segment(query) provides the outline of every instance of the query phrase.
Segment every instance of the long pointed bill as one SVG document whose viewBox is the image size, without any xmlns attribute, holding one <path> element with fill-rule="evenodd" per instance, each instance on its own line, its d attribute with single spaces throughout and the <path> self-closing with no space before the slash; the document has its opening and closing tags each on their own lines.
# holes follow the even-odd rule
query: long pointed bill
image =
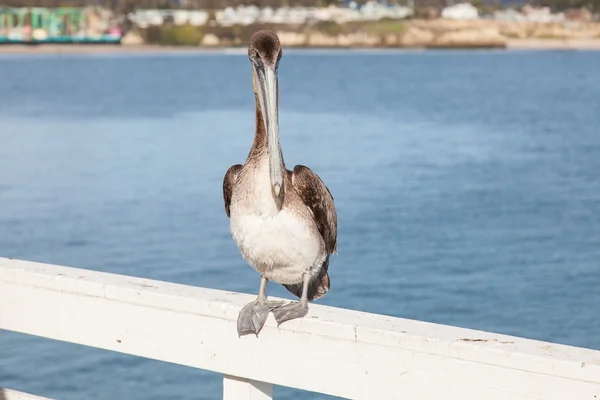
<svg viewBox="0 0 600 400">
<path fill-rule="evenodd" d="M 278 100 L 277 75 L 275 71 L 266 65 L 261 68 L 257 68 L 257 73 L 260 87 L 259 92 L 259 99 L 266 130 L 269 160 L 270 173 L 271 183 L 275 196 L 278 197 L 283 185 L 283 176 L 282 159 L 279 138 L 278 113 Z"/>
</svg>

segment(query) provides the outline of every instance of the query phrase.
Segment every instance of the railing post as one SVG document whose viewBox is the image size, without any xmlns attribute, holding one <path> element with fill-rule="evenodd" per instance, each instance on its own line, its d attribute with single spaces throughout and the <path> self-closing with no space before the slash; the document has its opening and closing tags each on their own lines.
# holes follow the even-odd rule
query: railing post
<svg viewBox="0 0 600 400">
<path fill-rule="evenodd" d="M 223 384 L 223 400 L 272 400 L 273 398 L 272 394 L 273 384 L 262 382 L 226 375 L 224 375 Z"/>
</svg>

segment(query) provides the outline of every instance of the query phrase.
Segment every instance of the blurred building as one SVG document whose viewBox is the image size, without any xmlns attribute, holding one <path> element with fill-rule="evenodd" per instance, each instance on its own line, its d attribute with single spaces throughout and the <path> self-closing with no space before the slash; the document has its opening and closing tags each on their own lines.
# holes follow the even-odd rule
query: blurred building
<svg viewBox="0 0 600 400">
<path fill-rule="evenodd" d="M 479 19 L 479 14 L 478 9 L 469 3 L 460 3 L 444 8 L 442 11 L 442 17 L 448 19 L 466 20 Z"/>
<path fill-rule="evenodd" d="M 246 6 L 228 7 L 214 12 L 214 21 L 218 26 L 250 25 L 256 23 L 283 24 L 307 24 L 322 21 L 341 23 L 356 21 L 376 21 L 384 18 L 395 19 L 401 19 L 411 17 L 413 10 L 405 6 L 391 5 L 384 5 L 371 1 L 361 5 L 350 3 L 347 8 L 331 5 L 327 7 L 289 7 L 285 6 L 277 8 L 267 7 L 260 8 L 254 5 Z M 143 28 L 153 25 L 162 25 L 167 18 L 177 25 L 187 23 L 194 25 L 203 25 L 209 22 L 210 12 L 201 10 L 179 10 L 139 9 L 128 14 L 129 20 L 135 25 Z"/>
</svg>

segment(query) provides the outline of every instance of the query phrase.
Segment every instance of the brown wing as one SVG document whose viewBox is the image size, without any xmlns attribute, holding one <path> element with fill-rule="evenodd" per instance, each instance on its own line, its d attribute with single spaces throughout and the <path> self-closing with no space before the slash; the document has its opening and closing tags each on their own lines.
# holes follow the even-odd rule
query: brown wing
<svg viewBox="0 0 600 400">
<path fill-rule="evenodd" d="M 330 279 L 328 273 L 329 258 L 331 254 L 337 253 L 337 217 L 333 197 L 328 189 L 317 174 L 313 172 L 307 167 L 298 164 L 291 173 L 292 179 L 292 184 L 299 195 L 303 203 L 311 210 L 319 231 L 324 240 L 327 255 L 319 275 L 310 285 L 308 289 L 308 300 L 312 301 L 319 298 L 323 297 L 330 288 Z M 302 291 L 302 284 L 284 285 L 289 291 L 298 297 L 301 297 Z"/>
<path fill-rule="evenodd" d="M 233 188 L 236 183 L 238 175 L 241 170 L 243 166 L 239 164 L 236 164 L 229 168 L 226 173 L 223 182 L 223 193 L 225 209 L 227 216 L 230 217 L 230 207 L 232 195 Z"/>
<path fill-rule="evenodd" d="M 307 166 L 299 165 L 294 168 L 292 175 L 292 183 L 303 202 L 312 212 L 317 225 L 325 243 L 327 253 L 331 254 L 337 252 L 337 216 L 333 197 L 329 190 L 317 174 L 313 173 Z"/>
</svg>

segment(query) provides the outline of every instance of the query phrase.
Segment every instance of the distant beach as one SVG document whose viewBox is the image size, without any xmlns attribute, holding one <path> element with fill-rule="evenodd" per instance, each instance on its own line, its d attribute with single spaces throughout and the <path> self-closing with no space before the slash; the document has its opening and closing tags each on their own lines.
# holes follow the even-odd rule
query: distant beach
<svg viewBox="0 0 600 400">
<path fill-rule="evenodd" d="M 518 39 L 516 40 L 509 40 L 507 43 L 507 48 L 512 49 L 530 49 L 537 50 L 535 49 L 561 50 L 565 49 L 578 50 L 600 50 L 600 39 Z"/>
<path fill-rule="evenodd" d="M 233 54 L 245 54 L 245 47 L 206 47 L 184 46 L 136 45 L 115 45 L 111 44 L 101 45 L 71 44 L 44 44 L 40 45 L 0 45 L 0 55 L 22 55 L 65 54 L 133 54 L 166 53 Z M 600 39 L 509 39 L 506 44 L 506 50 L 600 50 Z M 428 50 L 424 48 L 383 47 L 379 48 L 359 46 L 355 47 L 329 46 L 325 47 L 311 46 L 298 46 L 293 49 L 307 49 L 335 51 L 340 50 L 369 50 L 378 51 L 413 50 Z M 457 46 L 451 48 L 459 50 L 463 47 Z"/>
<path fill-rule="evenodd" d="M 241 48 L 209 48 L 186 46 L 174 46 L 140 45 L 132 46 L 108 44 L 98 45 L 76 44 L 52 44 L 30 45 L 22 45 L 4 45 L 0 46 L 0 54 L 101 54 L 109 54 L 113 53 L 122 54 L 164 53 L 210 53 L 221 54 L 229 52 L 236 52 L 245 51 Z"/>
<path fill-rule="evenodd" d="M 0 54 L 95 54 L 118 53 L 132 54 L 141 53 L 223 53 L 243 51 L 253 34 L 258 30 L 267 29 L 275 31 L 283 47 L 287 49 L 322 49 L 327 52 L 333 49 L 366 49 L 394 51 L 400 49 L 516 49 L 539 50 L 600 50 L 600 23 L 581 20 L 551 20 L 552 14 L 548 14 L 549 21 L 540 21 L 477 18 L 467 19 L 438 18 L 426 19 L 421 18 L 350 21 L 343 23 L 332 21 L 321 21 L 317 23 L 258 23 L 231 25 L 220 25 L 214 22 L 201 25 L 193 25 L 189 23 L 164 23 L 157 25 L 132 26 L 124 33 L 120 31 L 108 40 L 102 40 L 102 35 L 88 38 L 95 44 L 77 43 L 59 44 L 65 38 L 44 38 L 39 28 L 24 40 L 49 40 L 44 43 L 0 44 Z"/>
</svg>

